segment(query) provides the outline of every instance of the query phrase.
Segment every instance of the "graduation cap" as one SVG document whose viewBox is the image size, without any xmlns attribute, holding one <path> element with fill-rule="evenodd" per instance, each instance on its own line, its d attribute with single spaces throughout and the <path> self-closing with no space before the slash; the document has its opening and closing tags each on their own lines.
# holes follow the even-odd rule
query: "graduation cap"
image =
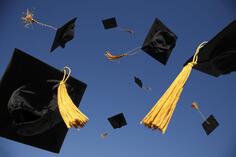
<svg viewBox="0 0 236 157">
<path fill-rule="evenodd" d="M 115 129 L 120 128 L 126 125 L 127 125 L 127 123 L 123 113 L 120 113 L 118 114 L 108 118 L 108 120 L 112 126 L 114 130 Z M 106 137 L 111 133 L 109 132 L 103 132 L 105 133 L 101 133 L 100 136 L 102 139 L 108 138 Z"/>
<path fill-rule="evenodd" d="M 135 55 L 136 54 L 142 50 L 148 54 L 161 63 L 165 65 L 167 65 L 166 64 L 171 53 L 176 44 L 177 36 L 168 28 L 158 19 L 156 18 L 153 23 L 142 45 L 143 46 L 139 46 L 120 55 L 111 55 L 113 54 L 109 51 L 106 51 L 105 56 L 110 60 L 115 60 L 125 56 Z"/>
<path fill-rule="evenodd" d="M 205 45 L 199 52 L 198 56 L 198 60 L 197 64 L 193 66 L 193 68 L 200 71 L 213 76 L 218 77 L 218 76 L 228 74 L 234 71 L 236 71 L 236 37 L 235 39 L 236 33 L 236 20 L 234 20 L 220 32 L 212 39 L 207 43 Z M 185 64 L 185 65 L 191 61 L 193 57 L 191 57 Z"/>
<path fill-rule="evenodd" d="M 118 114 L 108 118 L 108 120 L 112 126 L 114 130 L 115 129 L 120 128 L 126 125 L 127 125 L 127 123 L 123 113 L 120 113 Z M 111 133 L 109 132 L 103 132 L 105 133 L 101 133 L 100 136 L 102 139 L 108 138 L 106 137 Z"/>
<path fill-rule="evenodd" d="M 202 124 L 202 126 L 208 136 L 210 134 L 219 126 L 219 124 L 213 115 L 210 115 L 206 120 L 206 118 L 202 112 L 201 112 L 197 103 L 195 102 L 192 103 L 192 108 L 198 111 L 204 121 Z"/>
<path fill-rule="evenodd" d="M 152 90 L 151 87 L 145 86 L 143 86 L 142 80 L 140 78 L 136 77 L 134 77 L 134 80 L 137 85 L 141 88 L 151 91 Z"/>
<path fill-rule="evenodd" d="M 109 29 L 116 28 L 117 27 L 117 23 L 115 17 L 111 17 L 113 18 L 110 18 L 102 20 L 103 25 L 105 29 Z"/>
<path fill-rule="evenodd" d="M 143 83 L 142 82 L 139 78 L 135 77 L 134 76 L 134 80 L 137 85 L 141 88 L 143 87 Z"/>
<path fill-rule="evenodd" d="M 173 48 L 174 48 L 176 43 L 177 37 L 172 31 L 163 24 L 160 20 L 156 18 L 153 23 L 144 41 L 142 46 L 142 50 L 163 64 L 166 65 L 166 64 L 171 53 Z"/>
<path fill-rule="evenodd" d="M 110 17 L 112 18 L 103 19 L 102 22 L 105 30 L 106 29 L 112 29 L 116 28 L 116 30 L 129 33 L 129 34 L 133 34 L 134 32 L 132 29 L 120 27 L 118 25 L 115 17 Z"/>
<path fill-rule="evenodd" d="M 108 118 L 108 120 L 114 129 L 120 128 L 126 125 L 127 125 L 127 123 L 123 113 L 120 113 L 118 114 Z"/>
<path fill-rule="evenodd" d="M 214 131 L 219 125 L 219 124 L 213 115 L 211 115 L 206 119 L 208 120 L 206 120 L 202 123 L 202 127 L 203 127 L 207 135 L 211 134 L 213 130 Z"/>
<path fill-rule="evenodd" d="M 57 97 L 58 95 L 57 88 L 63 75 L 62 72 L 47 64 L 33 57 L 18 49 L 15 49 L 12 58 L 0 82 L 0 93 L 1 97 L 0 114 L 0 136 L 22 143 L 46 150 L 57 153 L 59 153 L 61 147 L 68 129 L 63 121 L 59 111 Z M 69 77 L 66 83 L 65 82 L 69 96 L 78 107 L 87 86 L 88 85 L 72 77 Z"/>
<path fill-rule="evenodd" d="M 41 22 L 35 19 L 34 16 L 33 12 L 28 9 L 27 10 L 27 11 L 23 17 L 21 18 L 25 24 L 25 27 L 30 28 L 28 27 L 35 23 L 44 27 L 46 27 L 54 30 L 56 33 L 53 44 L 50 51 L 51 52 L 57 48 L 57 47 L 62 46 L 60 47 L 64 48 L 66 43 L 70 41 L 74 38 L 75 28 L 75 22 L 77 18 L 74 18 L 58 29 L 55 27 Z"/>
<path fill-rule="evenodd" d="M 58 29 L 57 30 L 54 40 L 53 44 L 50 51 L 52 52 L 55 49 L 60 46 L 63 48 L 65 48 L 65 44 L 74 38 L 75 28 L 75 22 L 77 18 L 74 18 L 68 22 L 64 25 Z"/>
</svg>

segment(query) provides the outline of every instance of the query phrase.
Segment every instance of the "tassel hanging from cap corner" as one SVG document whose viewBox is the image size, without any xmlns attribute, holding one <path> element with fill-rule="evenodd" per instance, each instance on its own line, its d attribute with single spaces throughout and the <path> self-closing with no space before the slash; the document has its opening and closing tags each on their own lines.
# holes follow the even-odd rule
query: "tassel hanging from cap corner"
<svg viewBox="0 0 236 157">
<path fill-rule="evenodd" d="M 76 128 L 81 128 L 88 122 L 88 118 L 78 109 L 71 99 L 67 91 L 66 86 L 66 82 L 68 78 L 69 78 L 71 73 L 71 69 L 67 67 L 64 67 L 64 74 L 63 78 L 60 82 L 58 89 L 58 93 L 57 97 L 58 101 L 58 105 L 59 111 L 68 129 L 69 128 L 73 127 Z M 68 75 L 66 71 L 66 70 L 68 70 Z"/>
<path fill-rule="evenodd" d="M 163 134 L 165 133 L 176 106 L 177 103 L 183 90 L 183 88 L 189 76 L 194 65 L 196 65 L 198 60 L 198 54 L 199 50 L 208 42 L 202 42 L 197 48 L 192 61 L 187 64 L 182 70 L 163 95 L 149 112 L 142 120 L 140 123 L 145 125 L 147 127 L 155 130 L 156 129 L 160 130 Z"/>
</svg>

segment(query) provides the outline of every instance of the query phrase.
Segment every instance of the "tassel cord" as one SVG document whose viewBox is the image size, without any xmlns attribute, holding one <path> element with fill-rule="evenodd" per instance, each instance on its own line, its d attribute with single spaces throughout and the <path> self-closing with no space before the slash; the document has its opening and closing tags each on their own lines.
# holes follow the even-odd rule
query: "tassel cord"
<svg viewBox="0 0 236 157">
<path fill-rule="evenodd" d="M 38 21 L 34 19 L 33 18 L 33 22 L 34 22 L 40 25 L 54 30 L 57 31 L 57 28 L 52 26 Z"/>
</svg>

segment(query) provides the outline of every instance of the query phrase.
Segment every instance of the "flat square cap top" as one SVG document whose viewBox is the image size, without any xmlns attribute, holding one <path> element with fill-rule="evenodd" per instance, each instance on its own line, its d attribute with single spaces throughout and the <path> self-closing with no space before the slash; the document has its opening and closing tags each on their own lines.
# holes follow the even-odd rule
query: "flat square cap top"
<svg viewBox="0 0 236 157">
<path fill-rule="evenodd" d="M 202 123 L 202 127 L 203 127 L 207 135 L 211 134 L 219 125 L 219 124 L 213 115 L 210 115 L 207 119 L 207 120 Z"/>
<path fill-rule="evenodd" d="M 127 125 L 127 123 L 123 113 L 119 113 L 121 114 L 118 114 L 114 116 L 108 118 L 108 120 L 114 129 L 123 127 L 123 126 Z"/>
<path fill-rule="evenodd" d="M 64 25 L 58 29 L 57 30 L 52 46 L 50 52 L 54 51 L 57 47 L 62 46 L 60 47 L 64 48 L 66 43 L 70 41 L 74 38 L 75 30 L 75 22 L 77 18 L 74 18 L 68 22 Z"/>
<path fill-rule="evenodd" d="M 218 77 L 218 76 L 228 74 L 234 71 L 236 71 L 236 21 L 234 20 L 220 32 L 201 48 L 198 54 L 198 59 L 197 64 L 193 68 L 200 71 L 213 76 Z M 185 64 L 185 65 L 190 62 L 192 61 L 193 55 Z"/>
<path fill-rule="evenodd" d="M 57 88 L 59 83 L 63 76 L 63 72 L 62 72 L 47 64 L 33 57 L 18 49 L 15 49 L 12 58 L 0 82 L 0 93 L 1 97 L 0 112 L 0 136 L 22 143 L 46 150 L 57 153 L 59 153 L 61 147 L 68 129 L 67 128 L 62 119 L 57 107 Z M 70 77 L 67 82 L 66 85 L 68 92 L 73 102 L 78 106 L 85 91 L 87 85 L 80 81 Z"/>
<path fill-rule="evenodd" d="M 158 19 L 156 18 L 153 23 L 144 41 L 142 46 L 142 50 L 148 54 L 161 63 L 165 65 L 167 65 L 166 64 L 171 53 L 176 44 L 177 36 L 168 28 Z"/>
<path fill-rule="evenodd" d="M 105 29 L 111 29 L 117 27 L 117 23 L 115 17 L 111 17 L 113 18 L 110 18 L 102 20 L 103 25 Z"/>
</svg>

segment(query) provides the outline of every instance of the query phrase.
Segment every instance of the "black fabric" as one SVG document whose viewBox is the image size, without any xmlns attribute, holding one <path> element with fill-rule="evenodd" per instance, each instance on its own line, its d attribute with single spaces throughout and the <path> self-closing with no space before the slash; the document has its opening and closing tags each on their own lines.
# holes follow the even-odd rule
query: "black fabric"
<svg viewBox="0 0 236 157">
<path fill-rule="evenodd" d="M 116 115 L 108 118 L 108 120 L 112 126 L 114 130 L 115 129 L 120 128 L 126 125 L 127 125 L 127 123 L 123 113 L 120 113 Z"/>
<path fill-rule="evenodd" d="M 103 25 L 105 29 L 109 29 L 117 27 L 117 23 L 115 17 L 111 17 L 113 18 L 110 18 L 102 20 Z"/>
<path fill-rule="evenodd" d="M 207 135 L 211 134 L 219 125 L 219 124 L 213 115 L 210 115 L 207 119 L 207 120 L 202 123 L 202 127 L 203 127 Z"/>
<path fill-rule="evenodd" d="M 236 21 L 234 20 L 220 32 L 212 39 L 201 48 L 198 55 L 198 64 L 193 67 L 195 69 L 210 75 L 217 77 L 221 75 L 229 74 L 230 73 L 234 71 L 236 71 L 236 37 L 235 39 L 236 33 Z M 185 65 L 189 62 L 191 62 L 193 57 L 192 57 L 183 65 Z"/>
<path fill-rule="evenodd" d="M 155 19 L 155 20 L 144 41 L 142 46 L 142 50 L 151 56 L 158 61 L 165 65 L 167 65 L 166 64 L 171 53 L 176 44 L 177 36 L 169 29 L 158 19 Z"/>
<path fill-rule="evenodd" d="M 74 18 L 68 22 L 63 26 L 57 30 L 54 40 L 53 44 L 50 51 L 52 52 L 53 51 L 59 46 L 62 46 L 60 47 L 65 48 L 66 43 L 70 41 L 74 38 L 75 30 L 75 22 L 77 18 Z"/>
<path fill-rule="evenodd" d="M 0 103 L 0 136 L 49 151 L 59 153 L 61 147 L 68 129 L 67 128 L 58 111 L 57 104 L 57 89 L 59 81 L 63 79 L 63 72 L 58 70 L 27 54 L 18 49 L 15 49 L 10 62 L 0 82 L 0 96 L 1 94 Z M 75 104 L 78 106 L 86 89 L 86 84 L 80 81 L 70 77 L 67 82 L 66 86 L 69 94 Z"/>
</svg>

